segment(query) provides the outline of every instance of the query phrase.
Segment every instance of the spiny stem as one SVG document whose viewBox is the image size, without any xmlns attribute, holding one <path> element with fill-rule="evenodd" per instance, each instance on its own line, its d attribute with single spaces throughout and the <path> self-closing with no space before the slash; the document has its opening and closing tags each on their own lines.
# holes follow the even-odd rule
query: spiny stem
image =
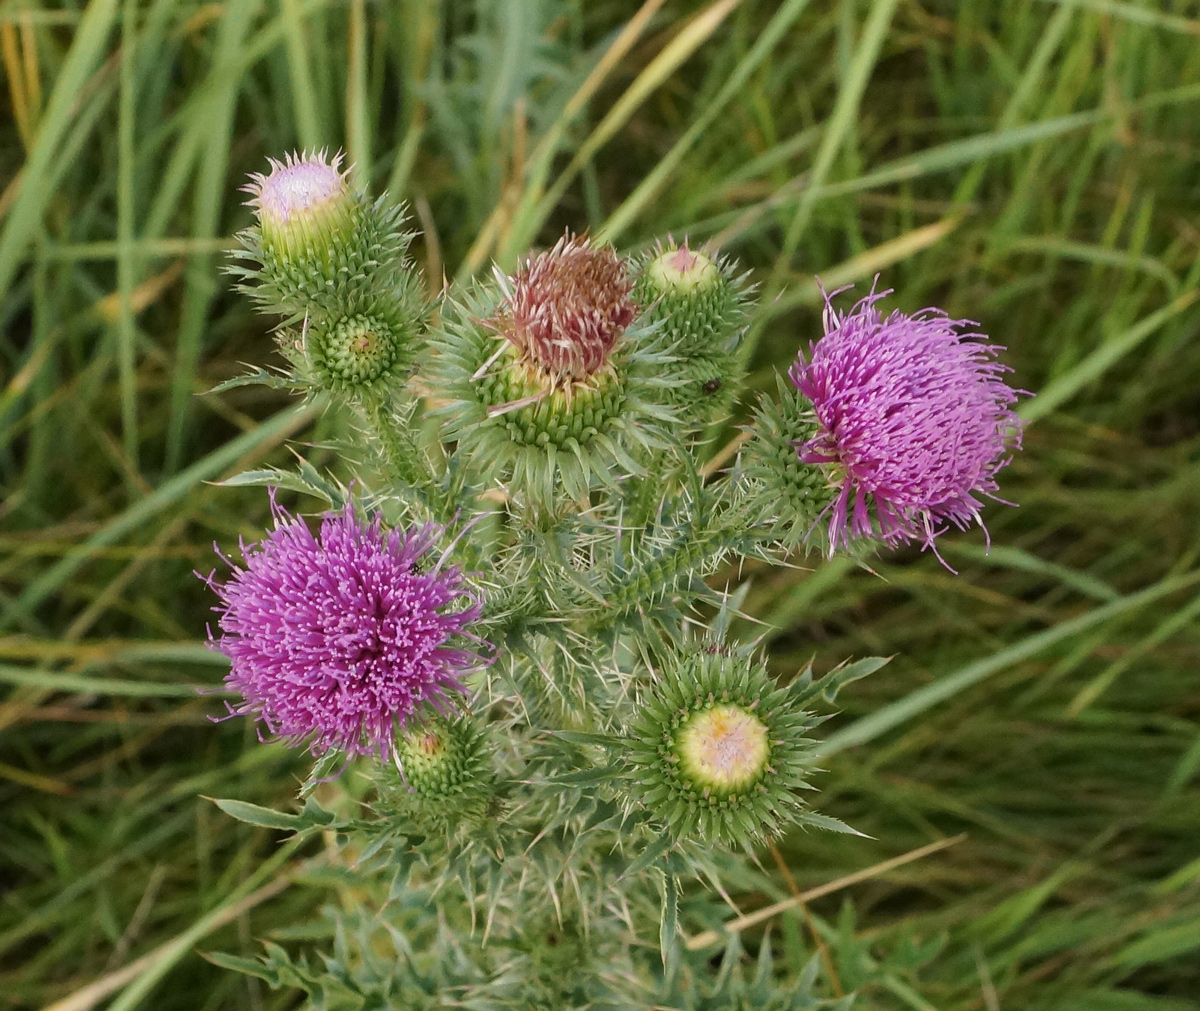
<svg viewBox="0 0 1200 1011">
<path fill-rule="evenodd" d="M 363 398 L 360 405 L 369 434 L 374 437 L 377 448 L 382 456 L 388 475 L 409 489 L 434 520 L 448 523 L 455 511 L 430 465 L 428 457 L 416 438 L 410 426 L 399 420 L 391 408 L 385 395 L 371 395 Z"/>
</svg>

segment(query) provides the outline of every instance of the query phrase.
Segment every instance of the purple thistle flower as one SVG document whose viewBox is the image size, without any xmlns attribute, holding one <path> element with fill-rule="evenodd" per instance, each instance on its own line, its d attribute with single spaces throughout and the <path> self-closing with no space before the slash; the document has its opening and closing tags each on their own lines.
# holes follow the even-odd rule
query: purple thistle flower
<svg viewBox="0 0 1200 1011">
<path fill-rule="evenodd" d="M 422 566 L 440 530 L 430 525 L 409 533 L 383 530 L 378 514 L 366 525 L 350 507 L 323 515 L 319 535 L 273 503 L 277 524 L 261 543 L 241 547 L 245 569 L 231 562 L 232 576 L 222 584 L 209 575 L 207 582 L 220 598 L 220 636 L 209 644 L 232 660 L 226 683 L 245 697 L 230 712 L 260 718 L 271 732 L 292 743 L 310 741 L 314 755 L 337 748 L 353 754 L 390 755 L 397 733 L 425 702 L 442 711 L 448 692 L 462 691 L 462 675 L 486 662 L 478 653 L 450 642 L 457 637 L 484 643 L 467 630 L 482 611 L 479 597 L 466 588 L 463 573 L 438 561 Z"/>
<path fill-rule="evenodd" d="M 808 363 L 799 357 L 788 374 L 795 386 L 813 405 L 818 429 L 816 436 L 796 446 L 801 461 L 826 465 L 840 491 L 829 509 L 828 543 L 830 552 L 858 537 L 875 537 L 889 546 L 915 541 L 929 548 L 950 523 L 962 530 L 980 520 L 981 496 L 994 498 L 996 473 L 1008 463 L 1021 441 L 1020 422 L 1011 409 L 1018 395 L 999 377 L 1010 369 L 994 360 L 1000 346 L 979 342 L 970 321 L 950 319 L 943 311 L 929 307 L 909 317 L 897 311 L 884 318 L 874 305 L 891 291 L 872 292 L 845 314 L 838 314 L 830 300 L 840 292 L 825 294 L 824 337 L 812 347 Z"/>
</svg>

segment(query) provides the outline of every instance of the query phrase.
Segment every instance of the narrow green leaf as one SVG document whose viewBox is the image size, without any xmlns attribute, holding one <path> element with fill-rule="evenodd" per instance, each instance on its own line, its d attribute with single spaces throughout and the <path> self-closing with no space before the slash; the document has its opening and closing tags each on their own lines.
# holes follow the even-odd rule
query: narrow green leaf
<svg viewBox="0 0 1200 1011">
<path fill-rule="evenodd" d="M 289 831 L 295 831 L 305 826 L 307 820 L 299 815 L 285 813 L 254 804 L 232 799 L 214 799 L 215 805 L 226 814 L 240 821 L 260 827 Z"/>
<path fill-rule="evenodd" d="M 0 683 L 30 687 L 56 692 L 147 698 L 195 698 L 200 691 L 218 691 L 218 686 L 125 680 L 65 673 L 59 673 L 10 665 L 0 665 Z"/>
<path fill-rule="evenodd" d="M 620 877 L 622 879 L 633 877 L 653 864 L 665 855 L 672 845 L 669 835 L 663 834 L 650 843 L 627 867 Z"/>
<path fill-rule="evenodd" d="M 661 899 L 660 930 L 659 935 L 660 953 L 663 965 L 667 966 L 675 950 L 678 925 L 678 902 L 679 896 L 678 883 L 674 875 L 667 873 L 662 875 L 659 884 Z"/>
<path fill-rule="evenodd" d="M 54 194 L 53 190 L 45 184 L 55 161 L 60 157 L 63 137 L 79 112 L 78 103 L 88 78 L 97 66 L 118 14 L 118 0 L 93 0 L 86 8 L 76 30 L 66 57 L 57 73 L 53 90 L 39 124 L 34 142 L 22 170 L 22 181 L 0 236 L 0 292 L 6 292 L 40 223 L 42 215 Z"/>
</svg>

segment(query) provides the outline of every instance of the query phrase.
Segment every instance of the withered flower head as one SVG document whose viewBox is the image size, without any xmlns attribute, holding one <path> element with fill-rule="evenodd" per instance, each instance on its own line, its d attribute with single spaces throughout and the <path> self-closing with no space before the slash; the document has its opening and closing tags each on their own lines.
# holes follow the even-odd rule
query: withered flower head
<svg viewBox="0 0 1200 1011">
<path fill-rule="evenodd" d="M 507 279 L 505 303 L 491 324 L 519 350 L 524 365 L 547 376 L 556 387 L 583 380 L 601 370 L 620 336 L 633 320 L 637 310 L 630 296 L 632 285 L 621 260 L 611 248 L 595 248 L 586 237 L 575 237 L 568 230 L 550 251 L 528 258 L 512 278 Z"/>
</svg>

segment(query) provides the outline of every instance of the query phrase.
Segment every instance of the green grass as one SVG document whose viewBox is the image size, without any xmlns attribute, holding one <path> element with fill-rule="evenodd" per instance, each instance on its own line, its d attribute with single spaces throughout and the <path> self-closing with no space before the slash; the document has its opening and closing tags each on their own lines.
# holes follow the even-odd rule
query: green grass
<svg viewBox="0 0 1200 1011">
<path fill-rule="evenodd" d="M 0 125 L 0 281 L 4 338 L 0 361 L 0 692 L 0 1006 L 62 1007 L 275 1008 L 289 1000 L 202 961 L 195 949 L 257 953 L 260 937 L 301 938 L 306 917 L 345 886 L 278 846 L 278 835 L 227 819 L 204 796 L 283 804 L 304 772 L 304 757 L 257 743 L 245 721 L 208 722 L 220 702 L 190 692 L 222 675 L 200 643 L 211 600 L 192 572 L 212 566 L 211 544 L 257 534 L 267 518 L 264 495 L 211 483 L 258 460 L 286 461 L 292 439 L 326 462 L 331 424 L 258 387 L 198 396 L 248 363 L 275 360 L 267 329 L 218 272 L 231 234 L 249 220 L 236 187 L 269 156 L 303 145 L 346 148 L 365 181 L 408 201 L 428 234 L 418 251 L 432 277 L 470 275 L 572 225 L 632 245 L 668 231 L 718 241 L 754 269 L 767 297 L 754 329 L 756 389 L 818 331 L 816 273 L 830 285 L 882 278 L 907 310 L 933 303 L 973 320 L 1008 349 L 1030 427 L 1002 490 L 1019 508 L 989 506 L 990 557 L 978 532 L 945 539 L 954 575 L 914 552 L 879 558 L 873 572 L 835 563 L 808 570 L 750 570 L 749 612 L 773 625 L 773 664 L 784 674 L 814 656 L 823 668 L 853 654 L 896 654 L 890 666 L 846 695 L 847 714 L 829 728 L 820 806 L 874 838 L 804 834 L 780 845 L 790 878 L 768 857 L 735 898 L 745 911 L 961 832 L 966 840 L 778 917 L 769 928 L 791 968 L 822 938 L 840 985 L 851 986 L 866 957 L 892 966 L 889 982 L 862 995 L 866 1009 L 1154 1011 L 1200 1008 L 1200 305 L 1200 5 L 1182 0 L 717 0 L 491 0 L 378 2 L 141 0 L 47 3 L 0 3 L 7 116 Z"/>
</svg>

